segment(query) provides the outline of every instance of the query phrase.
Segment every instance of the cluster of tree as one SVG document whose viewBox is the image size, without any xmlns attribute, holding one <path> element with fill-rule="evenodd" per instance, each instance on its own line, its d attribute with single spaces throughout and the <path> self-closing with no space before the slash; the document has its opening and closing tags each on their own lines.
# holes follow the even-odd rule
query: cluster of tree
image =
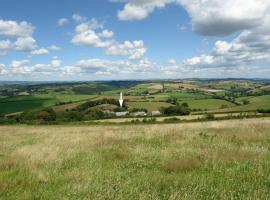
<svg viewBox="0 0 270 200">
<path fill-rule="evenodd" d="M 269 114 L 270 113 L 270 109 L 257 109 L 257 112 L 260 113 L 264 113 Z"/>
<path fill-rule="evenodd" d="M 83 111 L 88 109 L 89 108 L 104 104 L 109 104 L 119 106 L 119 101 L 115 99 L 109 99 L 106 98 L 102 99 L 94 101 L 89 101 L 77 107 L 78 112 L 79 111 Z M 123 104 L 123 108 L 127 109 L 127 106 L 125 101 Z"/>
<path fill-rule="evenodd" d="M 44 123 L 55 122 L 56 120 L 56 112 L 51 108 L 44 108 L 44 109 L 36 111 L 26 111 L 21 114 L 22 115 L 16 116 L 13 119 L 11 116 L 9 120 L 14 120 L 18 123 L 30 123 L 28 122 L 35 123 L 40 123 L 38 124 Z"/>
<path fill-rule="evenodd" d="M 190 113 L 190 109 L 187 103 L 185 103 L 181 104 L 181 105 L 177 103 L 175 106 L 171 106 L 164 108 L 164 107 L 159 110 L 165 115 L 189 115 Z"/>
</svg>

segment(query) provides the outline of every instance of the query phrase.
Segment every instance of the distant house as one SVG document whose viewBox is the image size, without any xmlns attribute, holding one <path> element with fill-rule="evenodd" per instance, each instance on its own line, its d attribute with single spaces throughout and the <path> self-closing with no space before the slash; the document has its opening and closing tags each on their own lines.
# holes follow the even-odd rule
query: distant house
<svg viewBox="0 0 270 200">
<path fill-rule="evenodd" d="M 161 112 L 159 111 L 152 111 L 151 114 L 153 116 L 157 116 L 161 115 Z"/>
<path fill-rule="evenodd" d="M 136 117 L 139 116 L 146 116 L 148 114 L 142 111 L 139 112 L 136 112 L 132 114 L 132 115 Z"/>
<path fill-rule="evenodd" d="M 123 112 L 117 112 L 114 114 L 118 117 L 120 117 L 128 115 L 130 113 L 127 111 Z"/>
</svg>

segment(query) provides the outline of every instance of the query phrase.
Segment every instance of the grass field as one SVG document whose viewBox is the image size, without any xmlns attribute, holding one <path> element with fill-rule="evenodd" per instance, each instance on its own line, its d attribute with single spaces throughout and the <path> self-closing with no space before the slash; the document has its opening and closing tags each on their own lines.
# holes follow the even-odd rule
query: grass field
<svg viewBox="0 0 270 200">
<path fill-rule="evenodd" d="M 215 99 L 203 99 L 201 100 L 192 100 L 188 101 L 189 107 L 192 109 L 205 109 L 209 110 L 214 109 L 219 109 L 223 106 L 232 107 L 236 105 L 232 103 L 225 100 Z"/>
<path fill-rule="evenodd" d="M 130 109 L 131 108 L 143 108 L 148 110 L 149 112 L 159 110 L 159 108 L 163 107 L 167 107 L 173 105 L 165 102 L 129 102 L 127 103 Z"/>
<path fill-rule="evenodd" d="M 63 103 L 70 102 L 77 102 L 81 101 L 90 100 L 98 96 L 96 95 L 85 95 L 69 94 L 51 94 L 51 96 L 55 98 L 60 102 L 65 102 Z"/>
<path fill-rule="evenodd" d="M 2 99 L 0 101 L 0 114 L 6 114 L 18 112 L 23 111 L 31 110 L 40 108 L 45 107 L 51 106 L 58 102 L 56 100 L 56 99 L 46 95 L 47 96 L 41 95 L 43 96 L 38 95 L 35 95 L 31 96 L 19 96 Z"/>
<path fill-rule="evenodd" d="M 28 126 L 0 126 L 0 199 L 135 199 L 246 199 L 270 199 L 270 132 L 270 119 L 253 119 L 216 122 L 164 125 L 112 126 Z"/>
<path fill-rule="evenodd" d="M 266 95 L 262 96 L 250 97 L 238 98 L 237 101 L 240 102 L 245 99 L 247 99 L 250 103 L 246 105 L 242 105 L 226 109 L 223 109 L 215 110 L 215 112 L 223 112 L 246 111 L 256 111 L 258 109 L 270 109 L 270 95 Z"/>
</svg>

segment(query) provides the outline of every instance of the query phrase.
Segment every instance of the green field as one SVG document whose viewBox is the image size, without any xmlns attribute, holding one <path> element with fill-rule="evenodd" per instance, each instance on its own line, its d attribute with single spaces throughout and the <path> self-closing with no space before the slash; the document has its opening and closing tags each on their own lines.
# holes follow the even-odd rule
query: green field
<svg viewBox="0 0 270 200">
<path fill-rule="evenodd" d="M 270 199 L 270 167 L 270 120 L 266 119 L 237 120 L 218 122 L 162 125 L 110 126 L 0 126 L 0 199 L 10 200 L 15 199 L 68 199 L 72 200 L 83 199 L 153 199 L 157 200 L 170 199 L 192 199 L 196 200 L 215 199 L 225 200 L 230 199 Z"/>
<path fill-rule="evenodd" d="M 191 100 L 186 102 L 189 104 L 190 109 L 206 109 L 208 110 L 219 109 L 223 106 L 232 107 L 236 105 L 232 103 L 224 100 L 216 99 L 204 99 L 202 100 Z"/>
<path fill-rule="evenodd" d="M 270 95 L 263 95 L 265 96 L 248 97 L 238 98 L 237 101 L 240 102 L 245 99 L 247 99 L 250 103 L 246 105 L 241 105 L 239 106 L 226 109 L 222 109 L 219 111 L 224 111 L 228 112 L 233 111 L 256 111 L 258 109 L 270 109 Z"/>
<path fill-rule="evenodd" d="M 76 102 L 81 101 L 90 100 L 98 96 L 96 95 L 84 95 L 68 94 L 51 94 L 51 96 L 55 98 L 60 102 Z"/>
<path fill-rule="evenodd" d="M 13 97 L 2 99 L 0 101 L 0 114 L 6 114 L 24 111 L 42 108 L 42 107 L 46 107 L 54 105 L 57 101 L 53 98 L 48 96 L 44 96 L 35 95 L 31 96 L 21 96 Z"/>
<path fill-rule="evenodd" d="M 167 107 L 173 105 L 165 102 L 127 102 L 128 106 L 130 109 L 135 108 L 139 108 L 146 109 L 150 112 L 151 111 L 155 111 L 159 110 L 159 108 L 163 107 Z"/>
<path fill-rule="evenodd" d="M 168 92 L 168 95 L 172 97 L 175 97 L 180 101 L 196 100 L 199 99 L 207 99 L 211 98 L 211 96 L 207 94 L 203 94 L 198 92 L 199 93 L 194 92 L 190 93 L 192 92 L 187 92 L 183 91 L 179 92 L 180 91 L 172 91 Z"/>
</svg>

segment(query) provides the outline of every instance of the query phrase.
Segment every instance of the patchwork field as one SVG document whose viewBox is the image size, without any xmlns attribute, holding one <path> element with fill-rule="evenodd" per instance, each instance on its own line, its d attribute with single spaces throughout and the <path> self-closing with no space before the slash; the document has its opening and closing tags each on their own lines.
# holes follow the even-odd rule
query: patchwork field
<svg viewBox="0 0 270 200">
<path fill-rule="evenodd" d="M 270 184 L 270 119 L 253 120 L 244 120 L 202 123 L 163 125 L 113 126 L 91 126 L 0 126 L 0 199 L 141 199 L 270 199 Z"/>
</svg>

